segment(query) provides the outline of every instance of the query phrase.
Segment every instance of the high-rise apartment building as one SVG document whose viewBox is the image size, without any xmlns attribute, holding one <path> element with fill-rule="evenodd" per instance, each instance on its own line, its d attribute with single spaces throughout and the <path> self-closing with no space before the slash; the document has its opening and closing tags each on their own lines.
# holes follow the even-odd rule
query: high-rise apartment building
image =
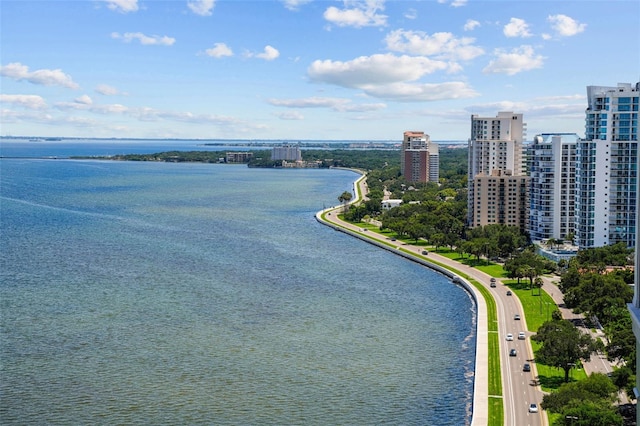
<svg viewBox="0 0 640 426">
<path fill-rule="evenodd" d="M 502 224 L 518 226 L 524 230 L 528 222 L 528 177 L 524 175 L 523 146 L 526 126 L 523 121 L 523 115 L 510 112 L 499 112 L 496 117 L 483 117 L 471 115 L 471 136 L 469 140 L 468 175 L 468 226 L 474 227 L 492 224 Z"/>
<path fill-rule="evenodd" d="M 638 142 L 638 123 L 640 83 L 634 84 L 622 83 L 615 87 L 587 86 L 588 106 L 586 112 L 585 139 L 578 142 L 576 157 L 576 242 L 581 248 L 598 247 L 622 242 L 631 247 L 635 247 L 636 242 Z"/>
<path fill-rule="evenodd" d="M 576 172 L 575 167 L 577 142 L 581 139 L 574 133 L 544 133 L 534 137 L 528 148 L 528 173 L 530 177 L 530 184 L 529 197 L 530 201 L 529 218 L 529 230 L 532 240 L 539 241 L 551 238 L 562 239 L 575 234 L 575 186 Z"/>
<path fill-rule="evenodd" d="M 439 148 L 437 144 L 431 142 L 430 137 L 423 132 L 411 131 L 405 131 L 403 137 L 403 141 L 401 149 L 401 173 L 408 182 L 429 182 L 433 181 L 438 182 L 439 178 Z"/>
<path fill-rule="evenodd" d="M 439 152 L 439 145 L 436 143 L 429 143 L 428 147 L 429 155 L 429 167 L 428 182 L 439 182 L 439 167 L 440 163 Z"/>
<path fill-rule="evenodd" d="M 500 224 L 518 227 L 523 230 L 527 230 L 528 218 L 528 203 L 529 177 L 524 175 L 514 176 L 507 172 L 495 168 L 489 176 L 483 175 L 478 175 L 473 179 L 474 207 L 474 221 L 471 227 L 493 224 Z"/>
<path fill-rule="evenodd" d="M 271 159 L 274 160 L 297 161 L 301 161 L 302 159 L 301 150 L 299 145 L 289 144 L 281 144 L 283 145 L 276 146 L 272 148 L 272 154 Z"/>
<path fill-rule="evenodd" d="M 634 296 L 632 301 L 633 302 L 627 305 L 629 310 L 632 322 L 632 328 L 636 341 L 636 353 L 640 353 L 640 274 L 637 272 L 637 267 L 634 276 Z M 636 379 L 636 385 L 634 388 L 634 396 L 636 400 L 640 397 L 640 359 L 636 358 L 636 366 L 629 366 L 635 371 Z M 636 214 L 636 241 L 640 241 L 640 217 Z M 636 249 L 635 251 L 634 262 L 635 265 L 640 265 L 640 250 Z M 636 424 L 640 424 L 640 410 L 636 410 Z M 640 197 L 637 197 L 636 202 L 636 211 L 640 211 Z M 636 180 L 636 185 L 640 186 L 640 177 Z"/>
</svg>

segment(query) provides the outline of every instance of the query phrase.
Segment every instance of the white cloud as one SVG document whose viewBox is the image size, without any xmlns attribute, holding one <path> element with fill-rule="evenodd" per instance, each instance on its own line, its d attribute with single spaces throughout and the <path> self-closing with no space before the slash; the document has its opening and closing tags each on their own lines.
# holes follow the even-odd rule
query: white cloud
<svg viewBox="0 0 640 426">
<path fill-rule="evenodd" d="M 568 37 L 573 36 L 584 31 L 587 25 L 578 23 L 577 21 L 570 17 L 562 14 L 556 15 L 550 15 L 547 19 L 548 22 L 550 22 L 553 29 L 559 36 L 563 36 Z"/>
<path fill-rule="evenodd" d="M 459 63 L 455 62 L 448 62 L 447 67 L 447 73 L 452 74 L 454 74 L 462 72 L 463 70 L 462 66 Z"/>
<path fill-rule="evenodd" d="M 48 69 L 42 69 L 30 72 L 28 66 L 17 63 L 12 63 L 0 67 L 0 75 L 6 77 L 19 81 L 24 80 L 34 84 L 49 86 L 54 86 L 56 85 L 72 89 L 76 89 L 80 86 L 73 81 L 71 77 L 59 69 L 52 70 Z"/>
<path fill-rule="evenodd" d="M 224 43 L 215 43 L 214 47 L 205 50 L 205 53 L 209 56 L 216 58 L 219 58 L 227 56 L 233 56 L 233 52 L 231 48 L 230 48 Z"/>
<path fill-rule="evenodd" d="M 94 120 L 89 118 L 83 117 L 76 117 L 72 116 L 70 117 L 66 117 L 61 120 L 63 123 L 71 125 L 75 127 L 95 127 L 99 124 Z"/>
<path fill-rule="evenodd" d="M 331 23 L 341 27 L 347 27 L 349 26 L 359 28 L 367 26 L 385 26 L 387 22 L 387 16 L 377 12 L 384 10 L 384 0 L 344 0 L 345 9 L 339 9 L 333 6 L 327 8 L 324 13 L 324 18 Z"/>
<path fill-rule="evenodd" d="M 85 94 L 81 96 L 75 99 L 74 98 L 74 102 L 85 105 L 89 105 L 93 104 L 93 100 L 87 95 Z"/>
<path fill-rule="evenodd" d="M 476 39 L 467 37 L 460 38 L 456 38 L 452 33 L 444 32 L 435 33 L 431 36 L 421 31 L 406 31 L 401 29 L 393 31 L 386 36 L 385 41 L 389 50 L 405 53 L 428 56 L 432 55 L 439 59 L 451 59 L 470 60 L 485 53 L 482 48 L 473 45 Z"/>
<path fill-rule="evenodd" d="M 405 12 L 404 17 L 407 19 L 413 20 L 417 19 L 417 12 L 415 9 L 411 8 Z"/>
<path fill-rule="evenodd" d="M 506 37 L 524 37 L 522 38 L 531 37 L 531 34 L 529 30 L 529 26 L 524 19 L 517 18 L 511 18 L 509 23 L 504 26 L 503 32 Z"/>
<path fill-rule="evenodd" d="M 29 109 L 37 110 L 46 108 L 46 103 L 44 99 L 40 96 L 36 95 L 20 95 L 0 94 L 0 102 L 14 105 Z"/>
<path fill-rule="evenodd" d="M 584 102 L 568 103 L 556 103 L 547 101 L 543 102 L 538 98 L 530 100 L 517 102 L 511 101 L 502 101 L 471 105 L 464 109 L 470 113 L 483 115 L 495 114 L 495 111 L 516 111 L 525 114 L 525 116 L 531 118 L 533 117 L 551 119 L 559 117 L 584 117 Z"/>
<path fill-rule="evenodd" d="M 71 102 L 57 102 L 54 106 L 57 110 L 66 111 L 72 110 L 79 111 L 85 111 L 93 113 L 107 115 L 128 113 L 129 108 L 120 104 L 108 104 L 100 105 L 94 104 L 92 99 L 88 95 L 84 95 Z"/>
<path fill-rule="evenodd" d="M 496 49 L 494 52 L 496 59 L 490 61 L 489 65 L 483 69 L 483 73 L 503 73 L 509 75 L 513 75 L 521 72 L 543 67 L 544 60 L 543 56 L 535 54 L 534 49 L 530 46 L 524 45 L 518 48 L 514 48 L 511 52 L 507 52 L 502 49 Z"/>
<path fill-rule="evenodd" d="M 535 104 L 528 109 L 527 116 L 532 117 L 548 117 L 551 119 L 560 117 L 583 118 L 585 109 L 583 102 L 572 104 L 565 104 L 545 105 Z"/>
<path fill-rule="evenodd" d="M 495 111 L 516 111 L 522 113 L 529 110 L 528 104 L 524 102 L 504 101 L 498 101 L 494 102 L 489 102 L 481 104 L 476 104 L 469 106 L 465 107 L 465 110 L 469 111 L 470 113 L 482 115 L 488 114 L 491 115 L 495 115 Z"/>
<path fill-rule="evenodd" d="M 420 83 L 413 83 L 417 80 L 436 71 L 450 69 L 452 65 L 445 62 L 431 60 L 425 57 L 397 56 L 390 54 L 380 54 L 367 57 L 360 57 L 348 62 L 332 61 L 316 61 L 308 68 L 308 75 L 312 81 L 337 85 L 342 87 L 360 89 L 368 96 L 403 102 L 466 98 L 478 95 L 475 91 L 462 82 L 448 82 L 436 84 Z"/>
<path fill-rule="evenodd" d="M 242 131 L 249 129 L 254 129 L 259 130 L 264 126 L 251 122 L 244 121 L 234 117 L 211 114 L 195 114 L 187 111 L 183 112 L 175 111 L 165 111 L 147 107 L 143 107 L 128 111 L 129 115 L 141 121 L 148 122 L 173 121 L 199 124 L 212 125 L 233 128 Z"/>
<path fill-rule="evenodd" d="M 385 84 L 406 81 L 414 81 L 425 75 L 440 70 L 445 70 L 449 66 L 445 62 L 432 60 L 426 57 L 398 56 L 391 54 L 378 54 L 370 56 L 362 56 L 350 61 L 315 60 L 308 69 L 308 74 L 312 81 L 323 82 L 349 88 L 361 88 L 368 85 Z"/>
<path fill-rule="evenodd" d="M 298 121 L 300 120 L 304 120 L 304 115 L 297 111 L 286 111 L 275 115 L 279 118 L 283 120 L 294 120 Z"/>
<path fill-rule="evenodd" d="M 120 94 L 119 90 L 117 88 L 104 84 L 99 84 L 95 89 L 96 92 L 103 95 L 111 96 Z"/>
<path fill-rule="evenodd" d="M 102 114 L 122 114 L 127 112 L 131 109 L 123 105 L 119 104 L 107 104 L 105 105 L 97 105 L 92 107 L 91 110 L 92 112 Z"/>
<path fill-rule="evenodd" d="M 465 24 L 463 29 L 466 31 L 471 31 L 477 28 L 481 25 L 479 21 L 471 19 L 468 19 Z"/>
<path fill-rule="evenodd" d="M 353 104 L 350 99 L 340 98 L 314 97 L 308 97 L 310 98 L 290 99 L 270 99 L 266 101 L 273 106 L 292 108 L 327 108 L 335 111 L 344 112 L 356 112 L 371 111 L 386 108 L 385 104 L 381 103 Z"/>
<path fill-rule="evenodd" d="M 280 54 L 278 50 L 273 47 L 269 45 L 266 45 L 262 53 L 255 54 L 251 53 L 248 54 L 249 57 L 254 57 L 262 59 L 269 61 L 278 58 Z"/>
<path fill-rule="evenodd" d="M 106 2 L 109 9 L 123 13 L 134 12 L 138 10 L 139 8 L 136 0 L 103 0 Z"/>
<path fill-rule="evenodd" d="M 170 46 L 175 43 L 176 39 L 171 37 L 165 36 L 160 36 L 156 35 L 148 36 L 144 34 L 139 32 L 133 33 L 127 33 L 121 34 L 117 32 L 112 32 L 111 37 L 115 39 L 120 39 L 127 43 L 137 40 L 143 45 L 159 45 Z"/>
<path fill-rule="evenodd" d="M 469 98 L 478 96 L 477 92 L 463 82 L 446 82 L 444 83 L 431 84 L 427 83 L 421 84 L 395 83 L 386 85 L 370 86 L 362 87 L 367 95 L 393 101 L 402 102 L 417 102 Z"/>
<path fill-rule="evenodd" d="M 284 5 L 286 9 L 294 11 L 298 10 L 301 6 L 305 4 L 310 2 L 312 0 L 281 0 Z"/>
<path fill-rule="evenodd" d="M 53 108 L 64 111 L 73 110 L 90 110 L 90 105 L 83 104 L 75 101 L 71 102 L 56 102 Z"/>
<path fill-rule="evenodd" d="M 208 16 L 212 15 L 212 11 L 215 5 L 215 0 L 192 0 L 187 3 L 188 8 L 194 13 L 201 16 Z"/>
<path fill-rule="evenodd" d="M 551 96 L 539 97 L 534 100 L 537 102 L 547 102 L 568 101 L 580 101 L 584 103 L 587 99 L 586 95 L 582 94 L 574 94 L 572 95 L 563 95 Z"/>
<path fill-rule="evenodd" d="M 375 103 L 355 104 L 349 103 L 351 104 L 347 104 L 340 106 L 342 107 L 335 110 L 342 112 L 363 112 L 376 111 L 384 109 L 388 106 L 383 103 Z"/>
<path fill-rule="evenodd" d="M 452 7 L 462 7 L 466 5 L 467 4 L 467 0 L 451 0 L 450 3 Z M 446 4 L 449 0 L 438 0 L 438 3 L 442 4 Z"/>
<path fill-rule="evenodd" d="M 311 97 L 307 98 L 289 99 L 268 99 L 267 102 L 274 106 L 293 108 L 335 108 L 339 105 L 343 105 L 351 101 L 349 99 L 341 98 Z"/>
</svg>

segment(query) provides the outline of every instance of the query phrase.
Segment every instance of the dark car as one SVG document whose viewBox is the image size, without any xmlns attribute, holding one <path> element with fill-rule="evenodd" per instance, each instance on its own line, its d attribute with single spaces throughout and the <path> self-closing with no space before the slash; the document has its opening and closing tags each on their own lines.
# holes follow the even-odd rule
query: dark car
<svg viewBox="0 0 640 426">
<path fill-rule="evenodd" d="M 514 316 L 514 320 L 519 320 L 521 319 L 519 314 L 515 314 Z"/>
<path fill-rule="evenodd" d="M 508 296 L 511 296 L 512 294 L 512 293 L 510 290 L 506 292 L 507 297 Z"/>
<path fill-rule="evenodd" d="M 511 357 L 517 356 L 517 352 L 516 349 L 511 349 L 509 353 L 509 356 L 513 356 Z"/>
<path fill-rule="evenodd" d="M 525 363 L 523 366 L 523 372 L 529 372 L 531 371 L 531 367 L 529 363 Z"/>
<path fill-rule="evenodd" d="M 496 283 L 495 282 L 491 282 L 490 285 L 491 288 L 495 288 L 496 287 Z"/>
</svg>

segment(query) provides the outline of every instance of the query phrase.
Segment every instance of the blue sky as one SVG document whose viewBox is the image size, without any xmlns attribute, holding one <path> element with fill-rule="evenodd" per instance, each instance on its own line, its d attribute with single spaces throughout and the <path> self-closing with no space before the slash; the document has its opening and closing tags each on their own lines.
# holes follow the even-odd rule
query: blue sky
<svg viewBox="0 0 640 426">
<path fill-rule="evenodd" d="M 405 130 L 425 131 L 434 140 L 467 140 L 471 114 L 494 116 L 500 111 L 523 112 L 529 139 L 540 132 L 575 132 L 583 136 L 587 85 L 613 86 L 640 81 L 640 1 L 595 1 L 437 0 L 422 1 L 376 0 L 319 1 L 315 0 L 148 0 L 44 1 L 0 0 L 0 66 L 1 136 L 38 136 L 149 138 L 317 139 L 400 140 Z"/>
</svg>

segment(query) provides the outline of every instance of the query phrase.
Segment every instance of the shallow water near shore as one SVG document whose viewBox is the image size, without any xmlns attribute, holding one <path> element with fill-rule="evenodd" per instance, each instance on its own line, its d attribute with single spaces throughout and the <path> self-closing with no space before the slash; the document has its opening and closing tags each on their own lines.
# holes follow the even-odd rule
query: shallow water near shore
<svg viewBox="0 0 640 426">
<path fill-rule="evenodd" d="M 313 215 L 318 210 L 337 203 L 337 195 L 351 188 L 355 173 L 338 170 L 281 170 L 249 169 L 245 166 L 57 160 L 1 160 L 1 242 L 0 277 L 1 341 L 0 424 L 318 424 L 345 424 L 468 425 L 472 399 L 475 340 L 474 306 L 468 294 L 441 275 L 317 223 Z"/>
</svg>

